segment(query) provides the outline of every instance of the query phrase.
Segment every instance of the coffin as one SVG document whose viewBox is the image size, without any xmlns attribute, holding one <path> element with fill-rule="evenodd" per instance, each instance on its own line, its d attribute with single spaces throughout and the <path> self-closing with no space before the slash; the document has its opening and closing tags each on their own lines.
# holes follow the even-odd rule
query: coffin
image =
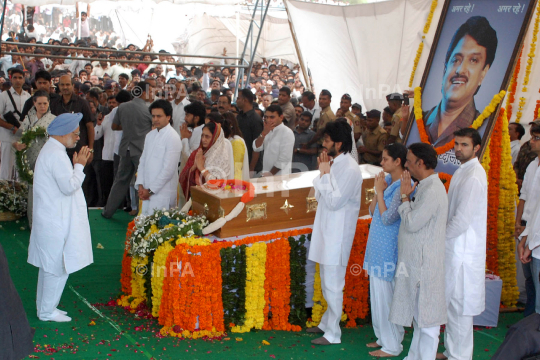
<svg viewBox="0 0 540 360">
<path fill-rule="evenodd" d="M 288 175 L 251 179 L 255 187 L 255 198 L 249 202 L 238 216 L 225 224 L 222 228 L 213 234 L 218 237 L 224 238 L 270 231 L 313 225 L 317 206 L 313 184 L 314 177 L 319 176 L 319 170 Z M 199 215 L 204 215 L 212 222 L 221 217 L 228 214 L 239 202 L 243 192 L 237 192 L 218 190 L 212 190 L 198 186 L 191 188 L 192 204 L 193 212 Z M 360 216 L 368 215 L 369 205 L 374 196 L 374 178 L 383 168 L 371 165 L 359 165 L 363 179 Z"/>
</svg>

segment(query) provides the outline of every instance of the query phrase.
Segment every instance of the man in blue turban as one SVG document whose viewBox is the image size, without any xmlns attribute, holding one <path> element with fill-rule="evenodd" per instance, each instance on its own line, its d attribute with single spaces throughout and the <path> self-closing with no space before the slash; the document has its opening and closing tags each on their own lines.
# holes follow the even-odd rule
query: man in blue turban
<svg viewBox="0 0 540 360">
<path fill-rule="evenodd" d="M 29 263 L 39 268 L 36 303 L 38 318 L 43 321 L 67 322 L 71 320 L 66 313 L 57 308 L 69 274 L 82 269 L 93 262 L 90 230 L 86 203 L 81 186 L 85 177 L 83 170 L 92 152 L 84 145 L 78 153 L 73 154 L 73 166 L 66 152 L 66 148 L 74 148 L 79 140 L 79 123 L 82 117 L 81 113 L 64 113 L 55 118 L 47 129 L 49 139 L 40 152 L 35 165 L 33 189 L 33 220 L 28 259 Z"/>
</svg>

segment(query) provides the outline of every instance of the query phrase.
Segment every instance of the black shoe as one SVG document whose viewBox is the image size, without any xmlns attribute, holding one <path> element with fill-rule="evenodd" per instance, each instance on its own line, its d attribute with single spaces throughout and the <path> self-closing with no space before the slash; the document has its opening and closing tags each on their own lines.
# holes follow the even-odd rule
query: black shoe
<svg viewBox="0 0 540 360">
<path fill-rule="evenodd" d="M 125 212 L 131 212 L 132 210 L 132 208 L 130 207 L 124 207 L 123 210 Z"/>
<path fill-rule="evenodd" d="M 102 212 L 100 213 L 103 218 L 107 219 L 111 219 L 112 217 L 113 216 L 109 217 L 107 216 Z"/>
</svg>

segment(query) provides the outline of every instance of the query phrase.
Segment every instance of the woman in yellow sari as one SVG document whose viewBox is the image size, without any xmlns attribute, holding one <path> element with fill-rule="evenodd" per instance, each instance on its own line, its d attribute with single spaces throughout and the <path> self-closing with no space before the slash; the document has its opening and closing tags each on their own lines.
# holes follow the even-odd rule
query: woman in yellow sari
<svg viewBox="0 0 540 360">
<path fill-rule="evenodd" d="M 232 145 L 234 161 L 234 179 L 240 180 L 249 181 L 250 177 L 249 170 L 249 162 L 247 154 L 247 148 L 242 136 L 237 120 L 234 114 L 230 112 L 223 114 L 223 128 L 225 137 L 228 138 Z"/>
</svg>

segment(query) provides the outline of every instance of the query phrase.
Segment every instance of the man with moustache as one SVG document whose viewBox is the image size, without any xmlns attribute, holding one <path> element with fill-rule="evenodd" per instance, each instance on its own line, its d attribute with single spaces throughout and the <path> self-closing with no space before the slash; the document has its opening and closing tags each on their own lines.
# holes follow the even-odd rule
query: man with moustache
<svg viewBox="0 0 540 360">
<path fill-rule="evenodd" d="M 438 147 L 443 146 L 454 138 L 453 133 L 459 129 L 469 127 L 479 115 L 475 105 L 474 98 L 494 60 L 498 42 L 496 32 L 491 26 L 486 18 L 481 16 L 473 16 L 461 25 L 454 35 L 447 52 L 445 62 L 442 86 L 442 101 L 423 116 L 430 143 Z"/>
<path fill-rule="evenodd" d="M 363 179 L 357 163 L 350 154 L 354 146 L 351 135 L 352 129 L 346 122 L 329 122 L 324 129 L 323 151 L 318 159 L 320 175 L 313 181 L 318 207 L 315 218 L 308 259 L 315 262 L 319 263 L 322 291 L 328 306 L 318 326 L 306 329 L 308 333 L 322 333 L 322 337 L 312 340 L 312 344 L 320 345 L 341 344 L 341 330 L 339 324 L 342 312 L 343 298 L 346 271 L 355 233 L 355 225 L 359 216 L 361 191 Z"/>
<path fill-rule="evenodd" d="M 473 317 L 482 313 L 485 308 L 485 269 L 486 247 L 487 200 L 487 182 L 486 173 L 476 156 L 481 147 L 481 137 L 477 130 L 470 128 L 464 128 L 454 132 L 455 140 L 454 148 L 456 158 L 462 163 L 453 175 L 448 194 L 449 206 L 445 245 L 446 299 L 448 319 L 445 330 L 444 341 L 446 351 L 442 354 L 438 354 L 437 359 L 467 360 L 472 359 L 473 351 Z"/>
<path fill-rule="evenodd" d="M 75 94 L 72 81 L 69 75 L 60 76 L 59 87 L 62 96 L 55 100 L 51 99 L 50 108 L 52 114 L 57 116 L 66 113 L 82 113 L 80 125 L 80 138 L 75 147 L 71 149 L 67 148 L 68 157 L 72 158 L 74 152 L 79 151 L 81 147 L 88 146 L 91 155 L 85 165 L 89 165 L 93 160 L 94 137 L 95 137 L 94 125 L 90 107 L 87 100 Z M 92 192 L 92 188 L 90 182 L 90 177 L 86 176 L 82 187 L 87 203 L 96 196 Z M 91 166 L 86 166 L 84 170 L 86 175 L 88 175 Z M 90 207 L 96 204 L 89 204 Z"/>
<path fill-rule="evenodd" d="M 221 115 L 222 115 L 227 112 L 230 111 L 231 107 L 231 98 L 226 95 L 221 95 L 218 100 L 218 110 Z"/>
</svg>

